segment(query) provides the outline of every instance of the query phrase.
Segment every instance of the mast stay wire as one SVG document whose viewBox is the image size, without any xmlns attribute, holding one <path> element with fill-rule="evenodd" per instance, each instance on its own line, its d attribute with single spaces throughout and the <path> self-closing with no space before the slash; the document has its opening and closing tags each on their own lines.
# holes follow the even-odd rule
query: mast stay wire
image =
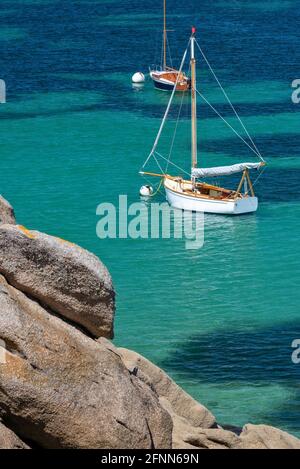
<svg viewBox="0 0 300 469">
<path fill-rule="evenodd" d="M 173 165 L 175 167 L 182 172 L 186 174 L 190 179 L 190 173 L 189 173 L 185 170 L 174 163 L 175 162 L 169 161 L 169 164 Z M 163 160 L 168 161 L 168 159 L 156 151 L 155 150 L 156 155 L 162 158 Z M 166 174 L 164 173 L 161 175 L 163 176 Z"/>
<path fill-rule="evenodd" d="M 205 97 L 197 88 L 196 91 L 199 95 L 208 105 L 224 122 L 244 143 L 256 156 L 262 159 L 262 158 L 258 152 L 238 133 L 232 126 L 218 111 Z M 263 160 L 262 160 L 263 162 L 265 161 Z"/>
<path fill-rule="evenodd" d="M 182 94 L 181 101 L 178 113 L 174 131 L 170 148 L 169 152 L 168 159 L 165 170 L 165 172 L 167 172 L 171 157 L 175 141 L 178 127 L 179 122 L 181 114 L 183 104 L 183 100 L 185 96 L 185 90 Z"/>
<path fill-rule="evenodd" d="M 155 36 L 155 51 L 154 60 L 154 64 L 158 64 L 159 56 L 158 52 L 159 48 L 160 38 L 161 34 L 158 35 L 158 32 Z"/>
<path fill-rule="evenodd" d="M 255 150 L 258 157 L 264 162 L 266 162 L 265 161 L 257 147 L 257 146 L 251 136 L 245 125 L 239 115 L 229 97 L 218 78 L 210 63 L 207 58 L 202 49 L 198 43 L 196 39 L 195 41 L 197 46 L 201 54 L 213 76 L 220 88 L 227 101 L 234 112 L 240 123 L 247 135 Z"/>
<path fill-rule="evenodd" d="M 163 68 L 163 54 L 164 42 L 164 38 L 162 34 L 162 37 L 161 42 L 162 40 L 161 54 L 160 65 L 162 71 Z"/>
<path fill-rule="evenodd" d="M 172 69 L 173 67 L 173 62 L 172 58 L 171 53 L 169 42 L 168 36 L 166 32 L 166 39 L 168 52 L 171 66 Z"/>
<path fill-rule="evenodd" d="M 170 162 L 172 154 L 175 141 L 178 127 L 181 114 L 183 105 L 183 101 L 186 96 L 186 91 L 183 91 L 182 93 L 180 105 L 174 130 L 171 144 L 169 152 L 168 159 L 165 170 L 165 172 L 167 172 Z M 188 74 L 190 73 L 190 63 L 189 65 Z"/>
<path fill-rule="evenodd" d="M 155 154 L 154 152 L 153 157 L 155 160 L 157 164 L 157 165 L 162 173 L 162 175 L 165 175 L 165 173 L 162 168 L 157 159 L 155 155 Z"/>
<path fill-rule="evenodd" d="M 168 105 L 166 110 L 156 138 L 153 146 L 147 158 L 142 167 L 142 169 L 144 168 L 155 151 L 159 141 L 162 132 L 169 113 L 170 109 L 173 99 L 180 77 L 185 61 L 188 49 L 190 43 L 190 39 L 189 38 L 188 44 L 183 56 L 179 71 L 178 72 L 176 82 L 173 89 L 171 96 L 169 100 Z"/>
</svg>

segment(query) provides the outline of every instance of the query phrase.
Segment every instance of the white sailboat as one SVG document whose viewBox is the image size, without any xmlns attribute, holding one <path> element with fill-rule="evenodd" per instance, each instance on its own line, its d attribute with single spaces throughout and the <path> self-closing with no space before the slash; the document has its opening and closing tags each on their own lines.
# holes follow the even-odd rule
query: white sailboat
<svg viewBox="0 0 300 469">
<path fill-rule="evenodd" d="M 209 64 L 211 70 L 217 80 L 236 115 L 243 126 L 253 145 L 252 147 L 233 129 L 232 129 L 261 160 L 257 163 L 241 163 L 228 166 L 222 166 L 210 168 L 204 168 L 198 167 L 197 141 L 197 93 L 201 95 L 197 89 L 196 82 L 196 72 L 195 43 L 203 54 L 195 38 L 196 31 L 193 27 L 189 43 L 190 47 L 191 87 L 191 169 L 188 180 L 181 176 L 172 176 L 163 172 L 162 165 L 158 161 L 160 157 L 167 161 L 168 165 L 172 163 L 157 152 L 157 146 L 168 115 L 175 92 L 176 86 L 174 88 L 163 120 L 153 147 L 141 171 L 141 175 L 160 177 L 166 193 L 167 200 L 171 206 L 180 209 L 218 214 L 236 215 L 254 212 L 258 209 L 258 200 L 255 195 L 253 185 L 250 178 L 250 170 L 260 170 L 266 164 L 234 108 Z M 205 178 L 228 176 L 236 173 L 241 173 L 241 178 L 237 188 L 233 190 L 204 182 Z M 145 171 L 145 167 L 152 156 L 161 170 L 160 174 Z M 183 57 L 180 69 L 181 71 L 185 61 L 188 48 Z M 222 119 L 230 126 L 219 114 Z"/>
</svg>

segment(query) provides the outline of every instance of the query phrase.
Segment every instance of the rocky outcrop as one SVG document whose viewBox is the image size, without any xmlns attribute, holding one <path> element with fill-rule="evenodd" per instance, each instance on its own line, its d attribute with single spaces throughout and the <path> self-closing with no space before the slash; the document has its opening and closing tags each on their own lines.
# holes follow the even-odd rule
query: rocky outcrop
<svg viewBox="0 0 300 469">
<path fill-rule="evenodd" d="M 0 195 L 0 225 L 3 224 L 16 224 L 16 221 L 13 207 L 11 206 L 9 202 Z"/>
<path fill-rule="evenodd" d="M 172 447 L 175 449 L 238 449 L 241 443 L 239 437 L 234 433 L 221 428 L 205 429 L 192 427 L 186 420 L 174 415 L 173 420 L 174 427 L 173 434 L 173 443 Z"/>
<path fill-rule="evenodd" d="M 0 449 L 30 449 L 22 440 L 9 429 L 6 427 L 0 422 Z"/>
<path fill-rule="evenodd" d="M 240 447 L 246 449 L 300 449 L 300 440 L 289 434 L 276 428 L 270 426 L 262 425 L 255 425 L 249 424 L 244 427 L 242 432 L 240 435 L 241 444 Z"/>
<path fill-rule="evenodd" d="M 262 425 L 253 425 L 249 424 L 239 431 L 230 431 L 219 426 L 216 428 L 196 428 L 187 420 L 175 414 L 172 408 L 168 406 L 168 402 L 162 402 L 162 405 L 167 409 L 173 420 L 173 428 L 172 447 L 175 449 L 265 449 L 300 449 L 300 440 L 289 434 L 273 427 Z"/>
<path fill-rule="evenodd" d="M 13 286 L 38 300 L 55 312 L 83 327 L 90 333 L 95 336 L 113 337 L 114 303 L 115 296 L 110 275 L 105 267 L 97 257 L 78 246 L 58 238 L 35 231 L 30 231 L 21 226 L 3 225 L 0 228 L 0 271 Z"/>
<path fill-rule="evenodd" d="M 141 380 L 153 388 L 161 399 L 165 406 L 168 406 L 168 411 L 170 407 L 175 414 L 188 420 L 189 424 L 196 427 L 206 428 L 210 428 L 216 425 L 215 417 L 211 413 L 211 412 L 195 400 L 178 386 L 165 372 L 145 358 L 137 353 L 127 349 L 119 348 L 118 350 L 121 355 L 122 359 L 126 366 L 132 373 L 134 369 L 136 376 Z"/>
<path fill-rule="evenodd" d="M 107 342 L 98 343 L 51 313 L 42 306 L 8 284 L 4 278 L 0 275 L 0 337 L 6 344 L 6 364 L 0 367 L 0 408 L 2 416 L 9 427 L 22 437 L 30 440 L 45 448 L 171 448 L 172 423 L 169 414 L 162 408 L 155 393 L 137 378 L 129 373 L 119 356 Z"/>
<path fill-rule="evenodd" d="M 128 349 L 118 348 L 118 352 L 129 371 L 156 392 L 159 397 L 162 407 L 166 409 L 173 421 L 172 445 L 174 449 L 286 449 L 300 449 L 300 440 L 278 429 L 263 425 L 247 425 L 242 429 L 226 429 L 217 424 L 215 419 L 211 412 L 196 401 L 179 387 L 166 373 L 141 355 Z"/>
</svg>

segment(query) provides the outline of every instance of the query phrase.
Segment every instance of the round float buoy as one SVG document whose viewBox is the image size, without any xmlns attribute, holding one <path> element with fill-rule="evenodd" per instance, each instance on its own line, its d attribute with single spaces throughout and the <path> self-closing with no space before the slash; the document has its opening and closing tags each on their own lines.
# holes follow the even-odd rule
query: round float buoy
<svg viewBox="0 0 300 469">
<path fill-rule="evenodd" d="M 140 195 L 144 197 L 148 197 L 152 195 L 153 193 L 153 188 L 149 185 L 145 185 L 140 188 Z"/>
<path fill-rule="evenodd" d="M 135 83 L 144 83 L 145 81 L 145 77 L 143 73 L 142 72 L 139 72 L 135 73 L 132 77 L 132 82 Z"/>
</svg>

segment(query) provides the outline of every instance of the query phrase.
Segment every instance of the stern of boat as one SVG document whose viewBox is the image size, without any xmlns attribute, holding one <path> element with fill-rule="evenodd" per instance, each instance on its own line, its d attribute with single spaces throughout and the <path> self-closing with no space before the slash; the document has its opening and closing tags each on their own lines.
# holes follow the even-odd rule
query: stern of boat
<svg viewBox="0 0 300 469">
<path fill-rule="evenodd" d="M 234 210 L 233 215 L 237 215 L 256 212 L 258 208 L 258 198 L 256 197 L 247 196 L 237 200 L 235 203 L 235 207 Z"/>
</svg>

